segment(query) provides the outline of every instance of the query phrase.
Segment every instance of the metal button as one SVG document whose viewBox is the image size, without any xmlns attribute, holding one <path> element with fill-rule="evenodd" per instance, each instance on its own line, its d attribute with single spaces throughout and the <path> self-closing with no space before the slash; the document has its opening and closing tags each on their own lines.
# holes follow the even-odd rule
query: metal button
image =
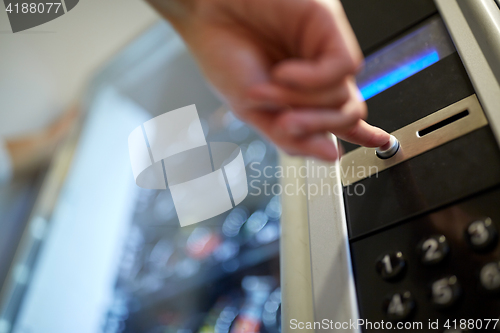
<svg viewBox="0 0 500 333">
<path fill-rule="evenodd" d="M 391 134 L 389 144 L 389 148 L 383 149 L 381 149 L 386 147 L 378 147 L 376 150 L 376 154 L 379 158 L 383 159 L 387 159 L 395 155 L 399 149 L 400 148 L 400 144 L 398 140 L 392 135 Z"/>
<path fill-rule="evenodd" d="M 383 279 L 388 280 L 394 280 L 398 279 L 402 277 L 406 266 L 405 260 L 401 252 L 396 252 L 394 253 L 389 253 L 382 256 L 378 259 L 376 265 L 376 269 L 378 273 Z"/>
<path fill-rule="evenodd" d="M 467 241 L 469 244 L 475 251 L 482 252 L 488 251 L 492 249 L 496 246 L 498 235 L 497 230 L 490 217 L 486 217 L 472 222 L 467 228 L 465 233 Z"/>
<path fill-rule="evenodd" d="M 500 291 L 500 262 L 492 262 L 483 266 L 480 272 L 480 281 L 483 288 L 490 292 L 496 293 Z"/>
<path fill-rule="evenodd" d="M 405 291 L 400 293 L 396 293 L 386 298 L 383 303 L 383 309 L 386 314 L 387 318 L 392 321 L 402 321 L 409 318 L 413 312 L 415 308 L 415 302 L 410 292 L 409 291 Z"/>
<path fill-rule="evenodd" d="M 423 264 L 430 265 L 436 264 L 444 260 L 448 254 L 450 249 L 446 238 L 444 235 L 433 235 L 428 238 L 421 241 L 418 247 L 418 251 L 420 255 L 420 259 Z"/>
<path fill-rule="evenodd" d="M 457 302 L 461 295 L 461 288 L 459 283 L 457 277 L 453 275 L 434 281 L 431 285 L 431 299 L 435 306 L 441 308 L 445 308 L 449 307 L 453 305 Z"/>
</svg>

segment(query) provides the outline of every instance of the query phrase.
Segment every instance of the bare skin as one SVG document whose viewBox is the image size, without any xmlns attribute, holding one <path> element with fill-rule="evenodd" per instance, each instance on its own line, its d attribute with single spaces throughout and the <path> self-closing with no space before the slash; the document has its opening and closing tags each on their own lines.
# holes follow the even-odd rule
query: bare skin
<svg viewBox="0 0 500 333">
<path fill-rule="evenodd" d="M 329 135 L 333 133 L 342 139 L 368 147 L 377 147 L 387 145 L 390 134 L 366 123 L 367 107 L 360 97 L 353 77 L 362 64 L 363 57 L 353 33 L 338 0 L 327 1 L 313 0 L 148 0 L 174 27 L 183 38 L 193 54 L 206 77 L 239 118 L 252 125 L 286 152 L 293 155 L 311 156 L 330 161 L 337 159 L 339 154 Z"/>
</svg>

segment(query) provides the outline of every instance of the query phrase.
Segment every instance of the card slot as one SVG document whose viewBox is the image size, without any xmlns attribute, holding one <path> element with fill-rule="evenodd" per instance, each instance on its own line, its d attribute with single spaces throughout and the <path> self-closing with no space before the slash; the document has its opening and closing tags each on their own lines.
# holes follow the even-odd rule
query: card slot
<svg viewBox="0 0 500 333">
<path fill-rule="evenodd" d="M 418 131 L 417 134 L 420 137 L 422 137 L 437 130 L 453 123 L 454 122 L 459 120 L 469 115 L 469 110 L 465 110 L 461 112 L 450 117 L 440 121 L 437 123 Z"/>
</svg>

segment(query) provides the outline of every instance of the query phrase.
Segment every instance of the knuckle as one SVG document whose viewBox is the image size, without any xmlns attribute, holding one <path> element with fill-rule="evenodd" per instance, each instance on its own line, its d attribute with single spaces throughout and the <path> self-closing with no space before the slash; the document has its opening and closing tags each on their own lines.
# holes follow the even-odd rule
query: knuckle
<svg viewBox="0 0 500 333">
<path fill-rule="evenodd" d="M 344 83 L 338 88 L 336 96 L 335 104 L 338 106 L 345 105 L 343 104 L 347 103 L 350 97 L 350 92 L 349 87 L 347 83 Z"/>
<path fill-rule="evenodd" d="M 290 128 L 294 127 L 295 120 L 292 118 L 294 118 L 292 114 L 288 112 L 279 117 L 276 123 L 276 125 L 281 131 L 285 133 L 290 134 Z"/>
<path fill-rule="evenodd" d="M 241 94 L 239 97 L 240 100 L 246 100 L 254 98 L 257 89 L 256 85 L 249 85 L 240 90 L 240 94 Z"/>
<path fill-rule="evenodd" d="M 348 53 L 344 59 L 344 67 L 345 71 L 349 74 L 353 74 L 357 73 L 363 64 L 363 59 L 362 55 L 357 53 L 356 54 L 352 54 Z"/>
<path fill-rule="evenodd" d="M 362 67 L 364 63 L 364 59 L 361 53 L 356 53 L 353 58 L 353 64 L 355 72 L 358 72 L 361 67 Z"/>
<path fill-rule="evenodd" d="M 351 127 L 346 131 L 344 136 L 348 139 L 352 138 L 356 136 L 358 132 L 358 128 L 355 123 L 352 127 Z"/>
<path fill-rule="evenodd" d="M 346 116 L 348 126 L 351 126 L 355 124 L 361 119 L 365 119 L 367 114 L 366 104 L 362 102 L 357 102 L 355 106 L 348 109 Z"/>
<path fill-rule="evenodd" d="M 366 119 L 368 114 L 367 106 L 365 102 L 359 102 L 357 108 L 357 115 L 359 119 Z"/>
<path fill-rule="evenodd" d="M 344 59 L 343 67 L 346 74 L 354 74 L 357 70 L 357 64 L 354 58 L 350 56 L 346 56 Z"/>
<path fill-rule="evenodd" d="M 281 130 L 282 130 L 289 135 L 294 137 L 302 135 L 307 129 L 307 124 L 301 117 L 296 114 L 292 112 L 285 112 L 280 118 L 277 123 Z"/>
</svg>

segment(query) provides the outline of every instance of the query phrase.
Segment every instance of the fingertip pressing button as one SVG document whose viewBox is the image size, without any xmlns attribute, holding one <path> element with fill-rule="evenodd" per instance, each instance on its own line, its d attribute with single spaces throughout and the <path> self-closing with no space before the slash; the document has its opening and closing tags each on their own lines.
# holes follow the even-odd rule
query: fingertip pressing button
<svg viewBox="0 0 500 333">
<path fill-rule="evenodd" d="M 400 144 L 398 140 L 392 135 L 391 134 L 389 144 L 389 148 L 385 149 L 381 149 L 384 147 L 378 147 L 376 150 L 376 154 L 379 158 L 384 159 L 390 158 L 396 154 L 400 147 Z"/>
</svg>

